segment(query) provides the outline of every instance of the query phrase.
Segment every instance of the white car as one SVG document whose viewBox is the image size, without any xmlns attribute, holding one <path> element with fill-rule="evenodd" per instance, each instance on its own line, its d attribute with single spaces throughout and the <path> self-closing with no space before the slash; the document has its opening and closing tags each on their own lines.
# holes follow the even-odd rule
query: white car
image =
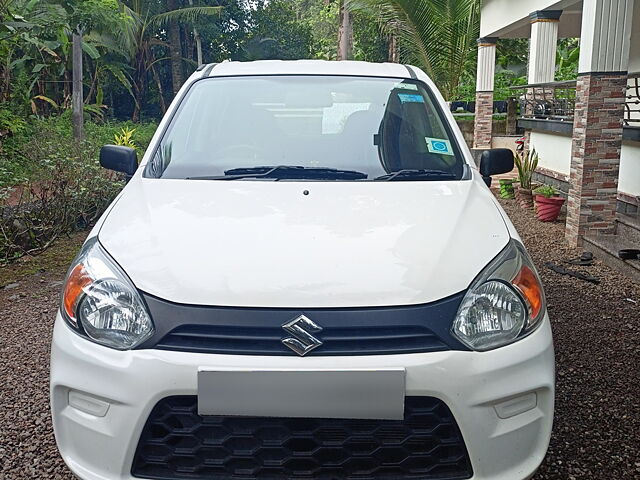
<svg viewBox="0 0 640 480">
<path fill-rule="evenodd" d="M 540 278 L 517 233 L 489 189 L 490 176 L 514 168 L 510 150 L 485 150 L 478 170 L 451 113 L 431 80 L 417 68 L 396 64 L 307 61 L 209 64 L 193 74 L 177 95 L 138 167 L 134 150 L 108 145 L 101 152 L 101 165 L 133 176 L 99 221 L 69 269 L 54 330 L 51 357 L 51 401 L 57 446 L 70 469 L 82 479 L 320 479 L 324 480 L 435 479 L 526 479 L 535 473 L 548 448 L 554 409 L 554 356 L 551 330 Z"/>
</svg>

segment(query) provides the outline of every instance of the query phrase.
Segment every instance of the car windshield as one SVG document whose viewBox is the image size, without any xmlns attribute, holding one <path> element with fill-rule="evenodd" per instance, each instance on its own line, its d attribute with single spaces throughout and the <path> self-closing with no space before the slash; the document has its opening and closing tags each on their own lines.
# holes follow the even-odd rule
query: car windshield
<svg viewBox="0 0 640 480">
<path fill-rule="evenodd" d="M 246 76 L 212 78 L 195 82 L 182 102 L 164 134 L 160 144 L 145 169 L 144 176 L 154 178 L 220 180 L 278 180 L 311 179 L 336 181 L 401 180 L 434 181 L 462 179 L 466 170 L 459 147 L 433 95 L 422 82 L 390 78 L 331 76 Z"/>
</svg>

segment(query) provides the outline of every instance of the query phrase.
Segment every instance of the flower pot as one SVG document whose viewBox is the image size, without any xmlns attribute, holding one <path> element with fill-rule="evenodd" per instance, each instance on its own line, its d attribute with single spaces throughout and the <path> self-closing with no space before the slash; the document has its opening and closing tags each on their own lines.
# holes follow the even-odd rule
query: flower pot
<svg viewBox="0 0 640 480">
<path fill-rule="evenodd" d="M 536 213 L 537 217 L 540 221 L 547 222 L 555 221 L 560 214 L 561 208 L 565 201 L 563 197 L 558 196 L 550 197 L 546 197 L 542 195 L 535 195 L 536 209 Z"/>
<path fill-rule="evenodd" d="M 516 191 L 516 197 L 522 209 L 533 209 L 533 197 L 532 190 L 523 188 L 519 186 Z"/>
<path fill-rule="evenodd" d="M 512 179 L 499 179 L 499 186 L 500 184 L 499 191 L 500 197 L 506 199 L 513 199 L 515 196 L 514 184 L 513 186 L 514 180 Z"/>
</svg>

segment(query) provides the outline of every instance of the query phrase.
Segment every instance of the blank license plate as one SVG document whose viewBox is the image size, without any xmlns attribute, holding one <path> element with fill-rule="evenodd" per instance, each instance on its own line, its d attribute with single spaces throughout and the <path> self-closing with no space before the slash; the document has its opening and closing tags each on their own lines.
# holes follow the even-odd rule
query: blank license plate
<svg viewBox="0 0 640 480">
<path fill-rule="evenodd" d="M 198 370 L 198 413 L 202 415 L 328 418 L 386 419 L 398 420 L 404 417 L 405 372 L 403 368 L 375 370 L 311 370 L 307 371 L 293 370 Z"/>
</svg>

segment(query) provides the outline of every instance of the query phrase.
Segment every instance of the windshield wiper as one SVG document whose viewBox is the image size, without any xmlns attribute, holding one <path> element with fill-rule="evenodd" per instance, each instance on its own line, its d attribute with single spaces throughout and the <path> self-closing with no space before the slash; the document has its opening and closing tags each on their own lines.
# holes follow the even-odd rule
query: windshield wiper
<svg viewBox="0 0 640 480">
<path fill-rule="evenodd" d="M 204 176 L 188 177 L 188 179 L 207 180 L 232 180 L 246 178 L 299 179 L 355 180 L 367 179 L 367 174 L 352 170 L 346 170 L 324 167 L 312 167 L 281 165 L 279 166 L 262 166 L 230 169 L 225 171 L 225 175 L 215 176 Z"/>
<path fill-rule="evenodd" d="M 373 180 L 380 181 L 407 181 L 419 179 L 422 180 L 453 180 L 458 179 L 456 175 L 452 173 L 440 170 L 424 169 L 403 169 L 377 177 Z"/>
</svg>

